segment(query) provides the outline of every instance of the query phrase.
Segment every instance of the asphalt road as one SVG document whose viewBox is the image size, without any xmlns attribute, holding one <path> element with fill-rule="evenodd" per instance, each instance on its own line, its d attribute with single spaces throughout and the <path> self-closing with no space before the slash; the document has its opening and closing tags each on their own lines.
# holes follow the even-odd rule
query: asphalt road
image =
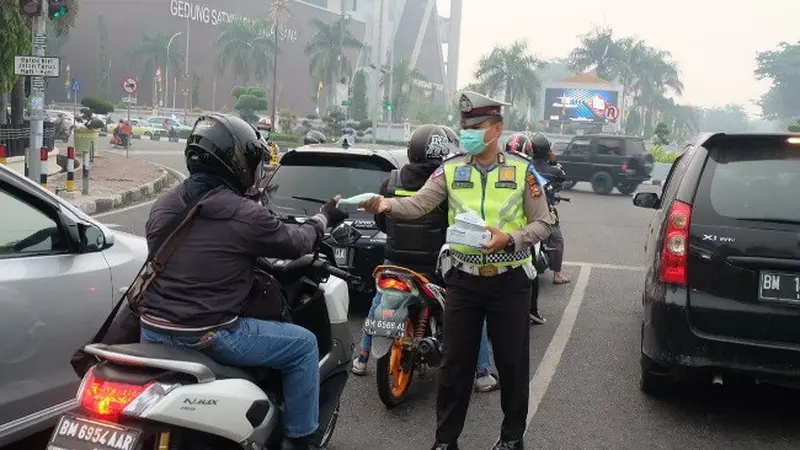
<svg viewBox="0 0 800 450">
<path fill-rule="evenodd" d="M 560 207 L 566 244 L 566 273 L 572 282 L 562 286 L 552 286 L 550 273 L 542 278 L 540 307 L 548 322 L 532 329 L 529 427 L 526 437 L 527 448 L 558 449 L 796 449 L 800 440 L 800 392 L 765 386 L 713 388 L 709 385 L 689 388 L 666 400 L 652 400 L 638 391 L 638 372 L 644 235 L 652 213 L 632 206 L 630 198 L 618 195 L 600 196 L 591 193 L 588 186 L 580 184 L 568 195 L 573 201 Z M 435 371 L 422 376 L 412 388 L 413 395 L 406 404 L 388 411 L 378 399 L 373 375 L 350 378 L 343 400 L 341 418 L 329 450 L 385 449 L 390 450 L 427 450 L 431 445 L 435 424 Z M 475 394 L 460 444 L 464 450 L 489 449 L 494 444 L 502 418 L 499 393 Z M 177 144 L 143 142 L 135 145 L 130 154 L 181 170 L 183 159 Z M 142 235 L 149 204 L 103 215 L 103 221 L 120 225 L 123 230 Z M 364 305 L 352 305 L 352 331 L 357 334 L 366 309 Z"/>
</svg>

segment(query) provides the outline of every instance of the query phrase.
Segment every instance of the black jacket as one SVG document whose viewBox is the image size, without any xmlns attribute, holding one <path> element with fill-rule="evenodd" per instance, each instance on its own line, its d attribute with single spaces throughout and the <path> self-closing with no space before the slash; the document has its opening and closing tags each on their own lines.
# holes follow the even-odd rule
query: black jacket
<svg viewBox="0 0 800 450">
<path fill-rule="evenodd" d="M 439 252 L 445 241 L 448 218 L 447 202 L 443 202 L 431 212 L 415 220 L 402 220 L 389 216 L 382 215 L 376 216 L 376 223 L 381 230 L 388 235 L 385 250 L 385 258 L 395 264 L 407 267 L 420 272 L 430 274 L 434 271 Z M 417 191 L 422 187 L 431 175 L 439 167 L 440 161 L 421 164 L 411 163 L 392 173 L 390 177 L 381 188 L 381 194 L 390 197 L 396 196 L 395 190 Z"/>
<path fill-rule="evenodd" d="M 185 327 L 211 327 L 235 320 L 258 290 L 254 289 L 256 257 L 296 258 L 311 252 L 324 231 L 324 219 L 309 220 L 299 227 L 291 227 L 284 224 L 259 203 L 241 196 L 226 187 L 221 187 L 225 183 L 212 175 L 195 174 L 157 200 L 152 209 L 146 225 L 146 236 L 150 252 L 164 234 L 173 217 L 180 213 L 193 199 L 213 191 L 203 202 L 203 207 L 190 225 L 188 232 L 142 298 L 140 305 L 142 314 Z"/>
</svg>

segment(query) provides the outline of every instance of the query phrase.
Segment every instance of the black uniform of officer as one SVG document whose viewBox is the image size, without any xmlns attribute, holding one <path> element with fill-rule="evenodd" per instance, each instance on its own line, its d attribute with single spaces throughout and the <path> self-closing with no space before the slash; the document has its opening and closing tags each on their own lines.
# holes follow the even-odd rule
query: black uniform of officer
<svg viewBox="0 0 800 450">
<path fill-rule="evenodd" d="M 468 90 L 460 95 L 461 120 L 460 147 L 465 154 L 448 159 L 412 197 L 387 199 L 376 197 L 360 205 L 372 213 L 384 213 L 403 219 L 422 217 L 447 199 L 449 206 L 449 224 L 453 227 L 455 214 L 471 212 L 482 216 L 491 234 L 490 241 L 481 244 L 480 250 L 452 243 L 452 267 L 444 276 L 447 287 L 443 344 L 443 362 L 439 375 L 436 442 L 432 450 L 456 450 L 468 408 L 480 343 L 482 323 L 486 319 L 501 382 L 501 406 L 505 416 L 495 450 L 522 450 L 528 409 L 529 357 L 529 326 L 527 314 L 530 302 L 531 247 L 549 236 L 552 223 L 541 178 L 524 157 L 503 153 L 497 143 L 502 131 L 501 103 Z"/>
</svg>

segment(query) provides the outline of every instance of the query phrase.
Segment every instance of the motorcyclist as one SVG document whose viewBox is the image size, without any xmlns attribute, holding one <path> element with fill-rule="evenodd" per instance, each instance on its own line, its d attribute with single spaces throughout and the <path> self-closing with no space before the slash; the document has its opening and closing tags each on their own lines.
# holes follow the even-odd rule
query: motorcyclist
<svg viewBox="0 0 800 450">
<path fill-rule="evenodd" d="M 385 257 L 385 264 L 394 264 L 410 268 L 443 285 L 440 277 L 436 276 L 436 264 L 440 248 L 444 244 L 447 225 L 447 204 L 444 202 L 431 212 L 416 220 L 401 220 L 383 215 L 375 216 L 376 224 L 381 231 L 387 234 Z M 416 128 L 410 137 L 407 152 L 409 163 L 391 173 L 390 178 L 380 187 L 380 194 L 389 197 L 399 197 L 418 190 L 451 152 L 453 143 L 443 127 L 435 125 L 423 125 Z M 496 377 L 489 372 L 491 362 L 490 357 L 486 324 L 484 323 L 474 385 L 476 392 L 488 392 L 494 390 L 498 384 Z M 370 335 L 362 334 L 360 354 L 353 360 L 352 373 L 361 376 L 366 375 L 372 340 Z M 372 316 L 380 304 L 381 294 L 376 292 L 368 316 Z"/>
<path fill-rule="evenodd" d="M 565 181 L 565 173 L 556 160 L 549 139 L 541 133 L 536 133 L 531 138 L 532 150 L 531 157 L 537 171 L 551 183 L 554 185 L 559 185 Z M 565 277 L 561 271 L 562 267 L 564 251 L 564 239 L 558 221 L 553 229 L 547 242 L 549 246 L 555 249 L 551 254 L 551 268 L 554 272 L 553 279 L 553 284 L 559 285 L 569 283 L 569 279 Z M 552 208 L 553 202 L 553 190 L 547 189 L 548 200 Z"/>
<path fill-rule="evenodd" d="M 257 124 L 257 128 L 261 134 L 262 137 L 267 143 L 269 154 L 269 161 L 268 161 L 270 165 L 277 166 L 279 162 L 278 147 L 276 144 L 270 141 L 270 137 L 272 130 L 272 124 L 269 118 L 261 118 Z"/>
<path fill-rule="evenodd" d="M 531 160 L 534 148 L 531 137 L 525 133 L 515 133 L 508 137 L 504 148 L 508 152 L 514 152 L 522 155 Z M 531 298 L 531 305 L 529 315 L 530 323 L 537 324 L 545 324 L 546 320 L 538 309 L 539 287 L 539 278 L 532 281 Z M 535 169 L 544 177 L 547 178 L 547 173 L 542 171 L 534 165 Z M 545 189 L 547 196 L 551 192 L 548 185 Z M 549 239 L 541 244 L 549 244 Z M 548 196 L 548 201 L 551 199 Z"/>
<path fill-rule="evenodd" d="M 326 227 L 339 225 L 348 215 L 335 207 L 338 195 L 322 206 L 319 213 L 296 228 L 285 225 L 262 205 L 245 197 L 245 193 L 261 178 L 267 149 L 258 132 L 248 123 L 237 117 L 211 113 L 198 119 L 188 139 L 184 153 L 190 177 L 157 200 L 146 224 L 146 235 L 150 252 L 168 231 L 164 228 L 190 204 L 202 199 L 203 207 L 167 263 L 142 298 L 140 305 L 142 341 L 198 349 L 225 366 L 270 367 L 281 371 L 284 402 L 285 450 L 310 449 L 308 437 L 318 429 L 319 399 L 318 345 L 314 333 L 290 323 L 240 316 L 250 302 L 259 302 L 258 307 L 275 304 L 279 299 L 269 298 L 254 276 L 257 257 L 296 258 L 313 251 L 321 240 Z"/>
</svg>

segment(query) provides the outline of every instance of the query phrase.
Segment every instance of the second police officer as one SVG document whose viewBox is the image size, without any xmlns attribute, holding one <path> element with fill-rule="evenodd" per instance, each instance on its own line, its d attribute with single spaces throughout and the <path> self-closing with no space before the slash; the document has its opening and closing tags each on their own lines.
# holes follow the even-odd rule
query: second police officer
<svg viewBox="0 0 800 450">
<path fill-rule="evenodd" d="M 491 234 L 490 241 L 481 244 L 483 250 L 452 244 L 452 268 L 444 276 L 447 287 L 445 313 L 447 320 L 443 338 L 443 362 L 439 374 L 437 401 L 437 429 L 433 450 L 458 450 L 458 439 L 463 429 L 471 393 L 483 321 L 486 320 L 501 384 L 501 406 L 504 417 L 495 450 L 522 450 L 528 409 L 529 357 L 529 331 L 530 281 L 533 277 L 530 248 L 536 243 L 546 240 L 553 224 L 544 193 L 544 181 L 524 157 L 502 152 L 498 142 L 503 130 L 501 107 L 508 105 L 469 90 L 460 94 L 461 125 L 460 148 L 465 154 L 449 158 L 433 174 L 423 187 L 410 197 L 388 199 L 377 196 L 359 205 L 374 214 L 385 213 L 401 219 L 411 219 L 424 216 L 444 201 L 448 202 L 448 224 L 453 225 L 456 214 L 473 211 L 484 219 Z"/>
</svg>

